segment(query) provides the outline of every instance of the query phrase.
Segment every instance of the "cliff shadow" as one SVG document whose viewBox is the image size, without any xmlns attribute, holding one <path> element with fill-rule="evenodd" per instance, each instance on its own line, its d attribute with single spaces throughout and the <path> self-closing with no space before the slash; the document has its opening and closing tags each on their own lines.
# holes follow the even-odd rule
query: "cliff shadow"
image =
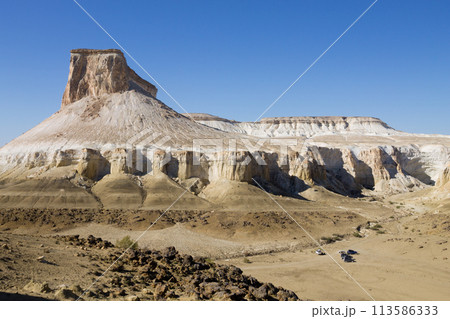
<svg viewBox="0 0 450 319">
<path fill-rule="evenodd" d="M 274 178 L 271 178 L 272 182 L 267 181 L 267 180 L 260 176 L 254 176 L 253 179 L 258 183 L 252 182 L 250 184 L 259 188 L 262 187 L 264 191 L 273 195 L 278 196 L 282 196 L 289 197 L 302 200 L 310 201 L 299 194 L 299 193 L 310 188 L 305 182 L 297 177 L 288 175 L 287 173 L 281 172 Z"/>
<path fill-rule="evenodd" d="M 32 296 L 18 293 L 14 293 L 0 292 L 0 301 L 51 301 L 55 299 L 51 299 L 40 297 Z"/>
</svg>

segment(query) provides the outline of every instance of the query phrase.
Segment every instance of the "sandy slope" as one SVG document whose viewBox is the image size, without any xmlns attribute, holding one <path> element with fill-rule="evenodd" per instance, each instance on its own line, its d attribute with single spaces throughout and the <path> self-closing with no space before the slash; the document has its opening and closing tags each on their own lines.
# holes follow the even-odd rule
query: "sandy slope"
<svg viewBox="0 0 450 319">
<path fill-rule="evenodd" d="M 205 200 L 196 196 L 175 182 L 166 175 L 162 173 L 156 173 L 153 175 L 146 175 L 143 179 L 143 186 L 146 196 L 141 209 L 166 209 L 170 206 L 173 209 L 187 209 L 202 210 L 211 208 L 211 204 Z"/>
<path fill-rule="evenodd" d="M 136 209 L 143 205 L 144 192 L 138 185 L 136 180 L 131 175 L 121 174 L 116 175 L 108 175 L 93 186 L 92 192 L 101 202 L 104 208 L 121 208 Z"/>
<path fill-rule="evenodd" d="M 71 207 L 76 209 L 89 208 L 98 208 L 99 204 L 93 196 L 83 189 L 74 185 L 65 179 L 37 179 L 33 180 L 23 181 L 2 190 L 0 198 L 0 207 L 9 207 L 24 208 L 41 207 L 50 208 Z"/>
</svg>

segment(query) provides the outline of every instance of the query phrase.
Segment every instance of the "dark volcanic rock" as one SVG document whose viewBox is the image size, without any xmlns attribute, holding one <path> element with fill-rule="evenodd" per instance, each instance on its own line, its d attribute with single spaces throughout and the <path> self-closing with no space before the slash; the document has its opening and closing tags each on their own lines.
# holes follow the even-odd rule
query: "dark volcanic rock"
<svg viewBox="0 0 450 319">
<path fill-rule="evenodd" d="M 86 239 L 75 236 L 55 236 L 58 240 L 77 246 L 83 249 L 90 248 L 87 252 L 95 267 L 91 273 L 97 276 L 102 274 L 109 268 L 103 277 L 92 290 L 83 294 L 83 299 L 95 300 L 114 299 L 130 300 L 134 301 L 141 300 L 284 300 L 300 300 L 295 293 L 269 283 L 262 283 L 253 277 L 244 275 L 240 268 L 230 265 L 219 265 L 206 258 L 181 254 L 173 247 L 168 247 L 161 251 L 141 249 L 129 250 L 116 249 L 110 242 L 91 236 Z M 84 291 L 78 286 L 68 289 L 57 291 L 56 299 L 65 300 L 73 300 Z"/>
<path fill-rule="evenodd" d="M 269 283 L 262 283 L 252 277 L 244 275 L 241 269 L 234 266 L 219 265 L 203 258 L 179 254 L 174 247 L 168 247 L 162 251 L 138 250 L 125 254 L 121 259 L 122 272 L 115 272 L 114 279 L 109 282 L 112 287 L 139 290 L 143 293 L 139 296 L 140 300 L 170 300 L 177 299 L 200 300 L 299 300 L 295 293 L 273 285 Z M 113 262 L 121 255 L 121 251 L 111 251 L 106 257 L 106 262 Z M 116 276 L 121 276 L 121 280 Z"/>
</svg>

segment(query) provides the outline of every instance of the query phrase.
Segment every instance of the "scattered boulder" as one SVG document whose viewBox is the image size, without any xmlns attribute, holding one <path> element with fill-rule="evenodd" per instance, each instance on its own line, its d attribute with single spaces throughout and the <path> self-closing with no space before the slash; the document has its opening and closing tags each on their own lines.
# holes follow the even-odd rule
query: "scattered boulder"
<svg viewBox="0 0 450 319">
<path fill-rule="evenodd" d="M 70 245 L 77 246 L 85 248 L 97 248 L 102 249 L 111 248 L 115 246 L 110 242 L 101 238 L 97 238 L 92 235 L 89 235 L 88 238 L 82 238 L 81 239 L 79 235 L 65 235 L 61 236 L 54 236 L 59 240 L 61 240 L 70 244 Z"/>
<path fill-rule="evenodd" d="M 140 298 L 137 296 L 134 295 L 130 295 L 124 298 L 126 299 L 124 300 L 129 301 L 140 301 Z"/>
<path fill-rule="evenodd" d="M 75 294 L 79 296 L 83 294 L 84 290 L 78 285 L 71 285 L 69 289 L 73 291 Z"/>
<path fill-rule="evenodd" d="M 74 293 L 71 289 L 66 288 L 62 288 L 55 292 L 55 298 L 58 300 L 69 301 L 73 301 L 77 300 L 79 296 Z"/>
<path fill-rule="evenodd" d="M 254 289 L 252 293 L 254 297 L 258 300 L 267 300 L 269 297 L 268 290 L 266 285 L 263 285 L 257 289 Z"/>
<path fill-rule="evenodd" d="M 48 285 L 48 284 L 44 282 L 45 283 L 34 282 L 36 281 L 31 280 L 28 284 L 24 286 L 24 290 L 35 293 L 47 293 L 51 292 L 51 290 Z"/>
</svg>

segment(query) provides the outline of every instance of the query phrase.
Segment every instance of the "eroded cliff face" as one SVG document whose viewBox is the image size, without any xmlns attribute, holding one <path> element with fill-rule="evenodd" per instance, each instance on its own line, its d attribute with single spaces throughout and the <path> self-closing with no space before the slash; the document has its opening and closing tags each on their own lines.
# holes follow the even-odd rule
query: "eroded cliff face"
<svg viewBox="0 0 450 319">
<path fill-rule="evenodd" d="M 111 172 L 111 167 L 110 162 L 103 157 L 101 153 L 97 150 L 87 149 L 83 149 L 81 157 L 77 165 L 76 172 L 82 176 L 88 179 L 97 180 Z"/>
<path fill-rule="evenodd" d="M 327 179 L 327 174 L 325 166 L 322 160 L 315 155 L 313 151 L 309 150 L 303 156 L 298 152 L 294 152 L 289 155 L 289 175 L 297 177 L 302 180 L 306 182 L 311 184 L 315 183 L 319 184 L 321 183 L 325 183 Z"/>
<path fill-rule="evenodd" d="M 423 188 L 427 185 L 419 179 L 422 176 L 416 176 L 412 173 L 404 171 L 399 159 L 401 155 L 400 151 L 395 147 L 390 146 L 362 148 L 356 153 L 349 149 L 344 148 L 338 149 L 318 148 L 323 158 L 327 159 L 325 162 L 331 158 L 335 159 L 330 165 L 326 165 L 329 172 L 343 185 L 345 189 L 351 190 L 356 193 L 362 189 L 366 189 L 386 193 L 406 192 Z M 336 154 L 330 157 L 330 152 Z"/>
<path fill-rule="evenodd" d="M 307 151 L 290 158 L 289 175 L 297 177 L 308 183 L 314 183 L 323 185 L 335 191 L 343 193 L 348 192 L 354 194 L 359 193 L 364 189 L 380 192 L 403 192 L 416 190 L 434 184 L 449 158 L 449 146 L 450 139 L 446 136 L 435 136 L 405 133 L 397 131 L 379 119 L 370 117 L 344 117 L 334 116 L 312 117 L 292 117 L 264 118 L 257 122 L 237 122 L 206 114 L 192 114 L 193 119 L 205 125 L 229 132 L 243 133 L 261 138 L 278 138 L 305 137 L 308 145 Z"/>
<path fill-rule="evenodd" d="M 77 101 L 87 96 L 98 97 L 104 94 L 121 93 L 131 89 L 140 90 L 156 97 L 157 91 L 156 87 L 141 78 L 131 69 L 127 65 L 126 60 L 122 52 L 114 49 L 102 50 L 77 49 L 71 51 L 70 65 L 68 81 L 62 99 L 62 107 Z"/>
<path fill-rule="evenodd" d="M 340 194 L 355 196 L 361 194 L 363 190 L 372 191 L 388 194 L 417 190 L 430 185 L 422 180 L 422 170 L 416 175 L 403 169 L 405 161 L 400 150 L 394 147 L 371 147 L 354 151 L 347 148 L 336 148 L 309 146 L 300 152 L 290 151 L 286 158 L 282 160 L 280 153 L 261 151 L 256 154 L 248 151 L 223 151 L 212 154 L 181 150 L 156 150 L 140 161 L 136 161 L 136 151 L 123 148 L 103 151 L 91 149 L 59 151 L 55 156 L 47 158 L 41 154 L 36 153 L 30 154 L 25 163 L 26 169 L 35 171 L 33 177 L 45 176 L 54 169 L 71 168 L 74 173 L 94 182 L 101 180 L 106 175 L 132 174 L 139 176 L 161 172 L 181 182 L 197 177 L 206 185 L 221 179 L 244 182 L 253 184 L 253 178 L 262 179 L 288 192 L 298 192 L 301 188 L 302 183 L 313 185 L 320 185 Z M 437 185 L 445 182 L 448 177 L 448 167 L 438 180 Z"/>
<path fill-rule="evenodd" d="M 184 187 L 189 187 L 196 180 L 194 193 L 198 194 L 207 185 L 225 180 L 253 184 L 255 179 L 280 194 L 297 194 L 309 185 L 320 185 L 340 194 L 356 196 L 366 193 L 379 193 L 384 194 L 413 191 L 432 185 L 437 181 L 437 186 L 448 185 L 449 173 L 448 169 L 450 140 L 448 136 L 424 136 L 398 132 L 379 119 L 367 117 L 297 117 L 267 118 L 255 123 L 233 121 L 205 114 L 192 114 L 187 117 L 176 112 L 155 98 L 157 92 L 155 87 L 141 78 L 129 68 L 123 55 L 119 50 L 81 50 L 72 50 L 68 81 L 60 110 L 40 124 L 0 149 L 0 207 L 2 201 L 1 192 L 18 181 L 37 180 L 60 180 L 88 190 L 98 184 L 97 191 L 108 190 L 115 185 L 134 185 L 141 190 L 130 198 L 140 198 L 143 186 L 158 180 L 150 175 L 163 176 L 171 182 L 176 181 Z M 194 152 L 194 140 L 219 141 L 222 146 L 211 152 Z M 288 139 L 294 139 L 297 145 L 287 147 L 287 155 L 282 152 L 278 144 L 271 144 L 272 140 L 282 140 L 289 146 Z M 249 149 L 248 145 L 263 145 L 258 149 Z M 144 151 L 132 148 L 137 144 Z M 8 202 L 14 192 L 5 197 Z M 265 138 L 268 143 L 259 144 Z"/>
<path fill-rule="evenodd" d="M 442 188 L 445 186 L 446 186 L 450 185 L 450 162 L 447 162 L 445 168 L 440 175 L 436 183 L 436 186 Z"/>
<path fill-rule="evenodd" d="M 254 156 L 248 151 L 223 151 L 215 153 L 195 153 L 192 151 L 178 151 L 166 152 L 162 150 L 153 155 L 152 174 L 156 171 L 162 172 L 173 178 L 182 181 L 194 178 L 198 178 L 208 183 L 223 179 L 253 183 L 252 178 L 257 176 L 265 179 L 270 180 L 268 165 L 259 165 Z M 261 159 L 267 161 L 267 154 L 262 152 Z"/>
</svg>

